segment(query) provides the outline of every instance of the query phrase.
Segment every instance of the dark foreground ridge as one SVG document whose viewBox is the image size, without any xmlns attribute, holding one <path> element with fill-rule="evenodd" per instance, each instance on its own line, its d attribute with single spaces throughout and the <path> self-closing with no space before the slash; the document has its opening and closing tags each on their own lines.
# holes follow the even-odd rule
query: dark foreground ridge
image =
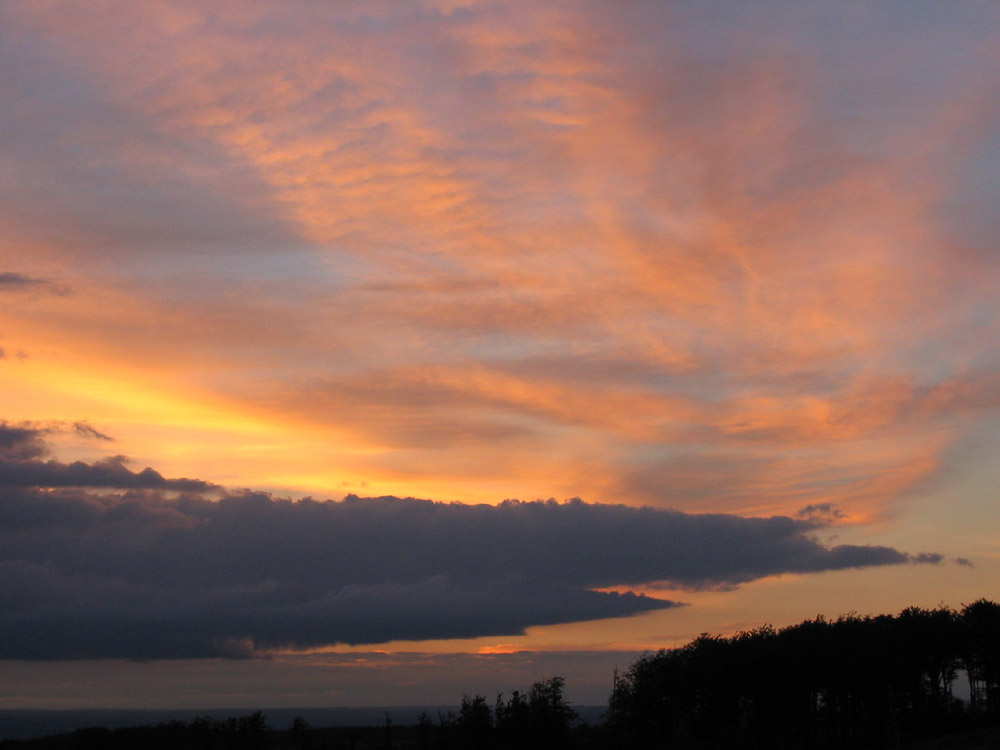
<svg viewBox="0 0 1000 750">
<path fill-rule="evenodd" d="M 778 631 L 768 625 L 727 638 L 703 635 L 682 648 L 643 656 L 615 681 L 606 724 L 616 747 L 651 748 L 893 748 L 1000 722 L 1000 604 L 982 599 L 957 612 L 945 607 L 929 610 L 911 607 L 894 616 L 843 616 L 833 622 L 820 617 Z M 957 699 L 953 692 L 960 678 L 968 684 L 969 703 Z"/>
<path fill-rule="evenodd" d="M 227 718 L 202 717 L 138 727 L 77 729 L 70 733 L 29 740 L 0 741 L 1 750 L 113 750 L 139 748 L 151 750 L 252 750 L 415 749 L 614 748 L 629 749 L 693 748 L 698 750 L 796 748 L 876 750 L 905 747 L 921 750 L 996 747 L 1000 741 L 1000 605 L 982 598 L 958 611 L 943 607 L 931 610 L 910 607 L 897 615 L 821 617 L 779 630 L 765 626 L 729 637 L 703 635 L 681 648 L 644 655 L 616 679 L 605 714 L 590 724 L 563 697 L 564 680 L 557 676 L 490 702 L 482 695 L 464 696 L 456 711 L 422 711 L 412 723 L 396 723 L 388 710 L 376 725 L 317 728 L 298 716 L 277 730 L 260 711 Z M 968 702 L 954 696 L 957 685 L 967 684 Z"/>
</svg>

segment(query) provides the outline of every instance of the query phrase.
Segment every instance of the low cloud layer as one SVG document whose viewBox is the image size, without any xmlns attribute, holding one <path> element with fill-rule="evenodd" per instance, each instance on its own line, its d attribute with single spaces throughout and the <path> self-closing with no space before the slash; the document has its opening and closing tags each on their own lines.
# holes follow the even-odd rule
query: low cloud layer
<svg viewBox="0 0 1000 750">
<path fill-rule="evenodd" d="M 570 501 L 505 502 L 497 506 L 448 504 L 410 498 L 349 496 L 342 501 L 288 500 L 248 491 L 208 497 L 210 485 L 193 480 L 166 479 L 151 469 L 133 473 L 118 459 L 91 464 L 44 461 L 43 431 L 27 426 L 0 426 L 0 658 L 49 659 L 121 657 L 148 658 L 246 656 L 276 648 L 521 633 L 527 626 L 616 617 L 678 606 L 674 601 L 593 590 L 602 587 L 661 582 L 688 589 L 735 585 L 770 575 L 941 560 L 936 554 L 909 555 L 889 547 L 821 544 L 812 534 L 823 521 L 702 514 Z"/>
</svg>

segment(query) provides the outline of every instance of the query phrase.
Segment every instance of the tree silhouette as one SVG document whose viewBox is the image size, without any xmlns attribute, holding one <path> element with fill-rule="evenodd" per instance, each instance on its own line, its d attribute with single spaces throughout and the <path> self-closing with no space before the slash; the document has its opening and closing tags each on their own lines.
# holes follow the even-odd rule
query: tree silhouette
<svg viewBox="0 0 1000 750">
<path fill-rule="evenodd" d="M 565 682 L 564 678 L 556 676 L 546 680 L 534 683 L 529 692 L 527 700 L 529 711 L 532 736 L 542 741 L 544 747 L 554 748 L 563 747 L 568 741 L 568 734 L 571 723 L 577 718 L 577 714 L 564 699 L 563 693 Z"/>
<path fill-rule="evenodd" d="M 493 723 L 491 710 L 484 696 L 478 694 L 472 697 L 465 695 L 462 700 L 459 714 L 456 724 L 461 746 L 468 748 L 485 748 L 491 746 Z"/>
<path fill-rule="evenodd" d="M 518 691 L 514 690 L 509 701 L 504 703 L 502 693 L 497 696 L 495 711 L 495 719 L 497 732 L 502 745 L 506 747 L 525 747 L 529 745 L 532 728 L 531 723 L 531 711 L 527 697 Z"/>
<path fill-rule="evenodd" d="M 970 709 L 994 717 L 1000 715 L 1000 604 L 981 599 L 964 607 L 961 613 L 961 629 L 962 635 L 961 662 L 967 673 L 970 690 Z"/>
<path fill-rule="evenodd" d="M 833 622 L 820 617 L 777 631 L 769 625 L 726 638 L 704 634 L 681 648 L 644 655 L 622 675 L 616 675 L 607 715 L 608 730 L 617 747 L 652 748 L 676 747 L 729 748 L 894 747 L 909 739 L 934 735 L 952 729 L 961 716 L 960 703 L 953 698 L 953 687 L 958 667 L 964 667 L 969 677 L 973 713 L 992 721 L 1000 718 L 1000 605 L 981 599 L 957 613 L 943 606 L 930 610 L 911 607 L 894 616 L 843 615 Z"/>
<path fill-rule="evenodd" d="M 311 750 L 313 743 L 313 734 L 312 729 L 308 722 L 301 717 L 297 716 L 293 721 L 292 730 L 293 741 L 297 750 Z"/>
</svg>

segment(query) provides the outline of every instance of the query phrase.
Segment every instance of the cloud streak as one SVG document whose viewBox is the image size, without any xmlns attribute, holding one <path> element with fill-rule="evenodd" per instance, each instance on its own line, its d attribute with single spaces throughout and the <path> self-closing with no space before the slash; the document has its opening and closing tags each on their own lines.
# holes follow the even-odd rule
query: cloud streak
<svg viewBox="0 0 1000 750">
<path fill-rule="evenodd" d="M 27 275 L 13 272 L 2 272 L 0 275 L 0 290 L 18 290 L 33 287 L 47 283 L 44 280 L 33 278 Z"/>
</svg>

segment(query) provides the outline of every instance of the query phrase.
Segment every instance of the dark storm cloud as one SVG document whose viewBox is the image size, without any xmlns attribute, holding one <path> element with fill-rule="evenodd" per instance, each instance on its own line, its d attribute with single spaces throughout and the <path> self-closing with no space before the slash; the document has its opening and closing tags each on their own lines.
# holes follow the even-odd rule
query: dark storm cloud
<svg viewBox="0 0 1000 750">
<path fill-rule="evenodd" d="M 285 646 L 317 646 L 336 642 L 371 643 L 397 639 L 457 638 L 518 633 L 530 624 L 547 624 L 620 616 L 676 605 L 631 594 L 601 593 L 540 582 L 502 581 L 456 581 L 442 575 L 415 582 L 393 582 L 314 589 L 285 580 L 263 580 L 252 586 L 220 585 L 212 580 L 194 590 L 152 589 L 141 584 L 103 579 L 78 590 L 80 577 L 59 574 L 45 566 L 12 568 L 0 564 L 0 583 L 7 591 L 7 579 L 13 579 L 17 597 L 4 596 L 6 608 L 20 608 L 0 619 L 0 655 L 4 658 L 47 659 L 74 658 L 163 658 L 244 657 L 269 648 Z M 26 580 L 43 591 L 47 599 L 40 603 L 33 590 L 23 591 Z"/>
<path fill-rule="evenodd" d="M 683 588 L 730 587 L 768 575 L 940 560 L 927 553 L 913 558 L 892 548 L 844 545 L 828 547 L 811 536 L 819 521 L 710 515 L 570 501 L 505 502 L 498 506 L 453 504 L 392 497 L 293 501 L 247 491 L 210 500 L 198 493 L 212 486 L 195 480 L 167 480 L 150 468 L 133 474 L 118 457 L 90 464 L 38 460 L 45 450 L 38 428 L 0 425 L 0 648 L 0 658 L 44 659 L 122 657 L 149 658 L 243 656 L 278 647 L 514 634 L 530 626 L 623 616 L 676 606 L 676 602 L 595 588 L 657 582 Z M 102 494 L 92 487 L 115 488 Z"/>
<path fill-rule="evenodd" d="M 161 489 L 200 492 L 209 490 L 214 486 L 204 481 L 183 478 L 177 479 L 168 479 L 149 467 L 137 472 L 127 469 L 124 456 L 113 456 L 88 464 L 79 461 L 67 464 L 52 460 L 48 461 L 0 458 L 0 486 L 45 487 L 91 487 L 124 489 L 135 488 Z"/>
<path fill-rule="evenodd" d="M 119 489 L 155 489 L 194 492 L 203 492 L 213 489 L 215 485 L 199 480 L 182 478 L 168 479 L 149 467 L 137 472 L 127 469 L 125 456 L 111 456 L 89 464 L 82 462 L 64 463 L 54 460 L 40 460 L 48 453 L 44 438 L 47 434 L 70 429 L 77 437 L 109 441 L 113 439 L 85 422 L 74 422 L 69 428 L 60 423 L 44 426 L 28 423 L 16 425 L 0 422 L 0 487 L 35 487 L 46 488 L 69 487 L 85 487 Z"/>
<path fill-rule="evenodd" d="M 47 451 L 43 437 L 46 431 L 27 425 L 11 425 L 6 422 L 0 422 L 0 461 L 34 459 L 44 456 Z"/>
<path fill-rule="evenodd" d="M 531 625 L 605 618 L 670 607 L 676 603 L 630 594 L 595 592 L 573 582 L 587 579 L 566 569 L 559 549 L 532 552 L 531 546 L 545 531 L 513 540 L 509 523 L 494 533 L 483 526 L 519 511 L 513 503 L 498 509 L 385 498 L 341 502 L 287 501 L 249 492 L 213 502 L 191 495 L 170 499 L 158 493 L 138 492 L 101 496 L 78 489 L 43 491 L 32 488 L 6 489 L 0 508 L 0 658 L 190 657 L 240 655 L 280 646 L 314 646 L 334 642 L 371 643 L 389 640 L 467 637 L 516 633 Z"/>
</svg>

